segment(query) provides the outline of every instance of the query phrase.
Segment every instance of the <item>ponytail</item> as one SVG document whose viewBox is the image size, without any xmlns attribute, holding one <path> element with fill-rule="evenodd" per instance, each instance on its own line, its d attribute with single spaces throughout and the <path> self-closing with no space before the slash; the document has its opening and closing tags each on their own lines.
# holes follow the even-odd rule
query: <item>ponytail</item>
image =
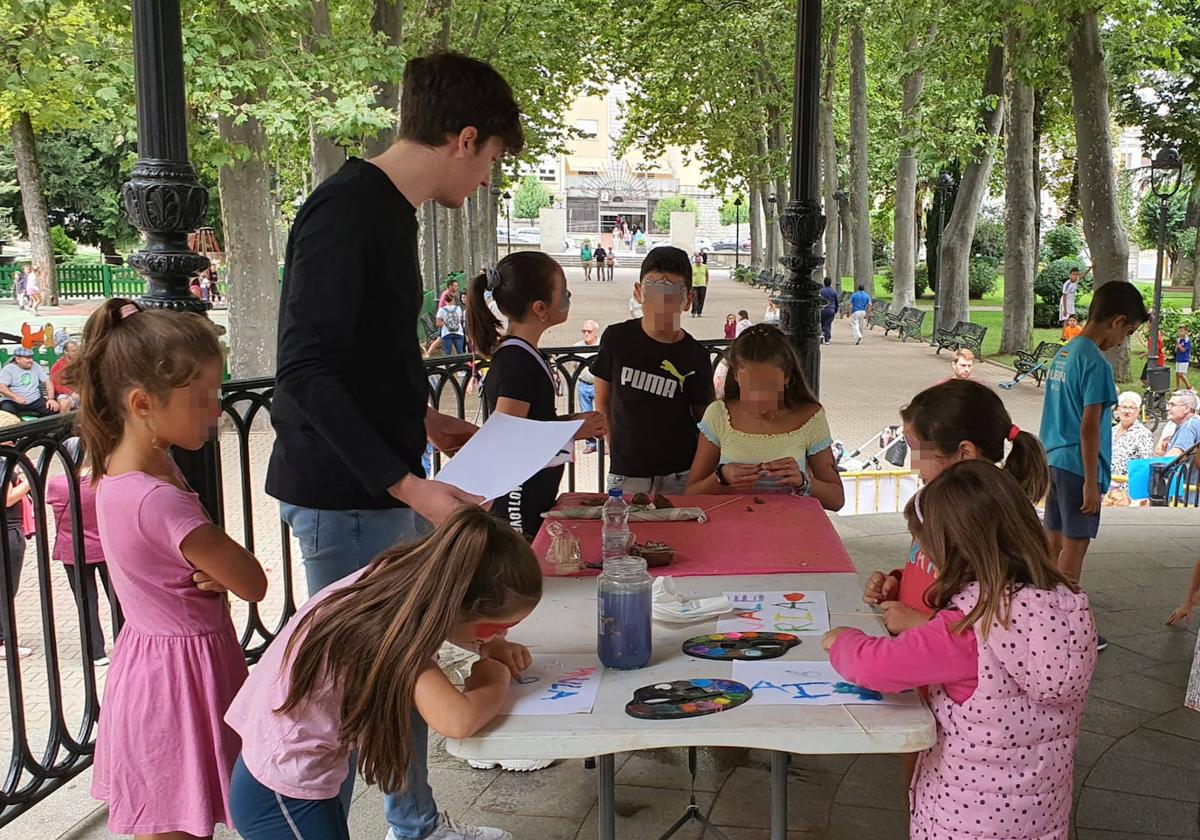
<svg viewBox="0 0 1200 840">
<path fill-rule="evenodd" d="M 1031 501 L 1036 503 L 1044 497 L 1049 485 L 1049 470 L 1044 449 L 1038 438 L 1028 432 L 1018 430 L 1012 438 L 1013 422 L 1002 400 L 994 391 L 976 382 L 965 380 L 951 379 L 921 391 L 901 412 L 901 417 L 919 438 L 934 445 L 942 456 L 953 454 L 965 440 L 971 442 L 985 460 L 998 465 L 1003 462 L 1003 469 L 1016 480 Z M 1011 438 L 1012 447 L 1006 459 L 1003 445 Z"/>
<path fill-rule="evenodd" d="M 553 296 L 556 278 L 562 274 L 562 268 L 553 258 L 543 252 L 529 251 L 513 253 L 500 260 L 494 269 L 486 268 L 471 281 L 468 300 L 467 325 L 468 335 L 474 352 L 484 357 L 491 357 L 500 342 L 502 325 L 488 306 L 485 293 L 490 291 L 499 311 L 509 319 L 519 321 L 527 315 L 531 306 L 538 301 L 549 302 Z"/>
<path fill-rule="evenodd" d="M 185 386 L 199 376 L 204 365 L 222 357 L 215 326 L 206 317 L 193 313 L 176 313 L 163 310 L 144 310 L 130 299 L 114 298 L 108 300 L 89 317 L 84 327 L 82 348 L 78 357 L 66 370 L 64 380 L 79 393 L 80 408 L 76 416 L 76 426 L 94 481 L 102 477 L 109 457 L 121 439 L 125 421 L 122 401 L 129 390 L 138 386 L 157 399 L 165 399 L 174 388 Z"/>
<path fill-rule="evenodd" d="M 467 334 L 474 352 L 484 357 L 490 357 L 499 343 L 501 324 L 489 307 L 485 296 L 488 272 L 485 270 L 471 280 L 468 296 L 467 319 Z"/>
</svg>

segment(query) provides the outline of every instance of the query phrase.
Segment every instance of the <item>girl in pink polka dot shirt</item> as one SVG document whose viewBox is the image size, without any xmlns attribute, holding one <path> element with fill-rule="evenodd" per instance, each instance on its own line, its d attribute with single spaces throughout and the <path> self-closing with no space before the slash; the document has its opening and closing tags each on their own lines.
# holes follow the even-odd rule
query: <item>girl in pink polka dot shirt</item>
<svg viewBox="0 0 1200 840">
<path fill-rule="evenodd" d="M 926 598 L 937 611 L 932 619 L 897 636 L 874 638 L 848 627 L 833 628 L 822 640 L 833 665 L 846 680 L 878 691 L 895 692 L 928 686 L 938 732 L 937 743 L 919 755 L 910 791 L 910 840 L 1068 840 L 1072 793 L 1073 756 L 1086 697 L 1096 662 L 1096 631 L 1087 598 L 1056 569 L 1042 525 L 1016 478 L 986 462 L 974 460 L 952 465 L 913 498 L 905 512 L 910 530 L 938 570 Z"/>
</svg>

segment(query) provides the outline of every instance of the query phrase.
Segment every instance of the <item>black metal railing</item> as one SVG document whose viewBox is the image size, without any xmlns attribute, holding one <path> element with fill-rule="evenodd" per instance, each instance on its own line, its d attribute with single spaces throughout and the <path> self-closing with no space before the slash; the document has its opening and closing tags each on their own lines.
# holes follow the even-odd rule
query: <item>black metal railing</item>
<svg viewBox="0 0 1200 840">
<path fill-rule="evenodd" d="M 68 441 L 75 434 L 70 416 L 28 422 L 0 430 L 0 492 L 8 493 L 18 473 L 28 484 L 34 518 L 31 545 L 16 558 L 9 540 L 0 540 L 0 628 L 11 643 L 4 646 L 8 711 L 9 765 L 0 794 L 0 827 L 9 823 L 92 765 L 100 703 L 96 668 L 90 658 L 94 634 L 83 594 L 55 599 L 55 579 L 62 580 L 52 561 L 45 487 L 52 474 L 67 475 L 74 567 L 84 579 L 79 591 L 95 583 L 96 568 L 85 563 L 79 479 Z M 263 515 L 262 475 L 254 473 L 255 464 L 264 469 L 273 436 L 268 422 L 274 386 L 273 378 L 227 382 L 222 391 L 224 421 L 218 438 L 210 444 L 216 473 L 212 478 L 217 494 L 213 519 L 252 552 L 276 538 L 280 541 L 281 585 L 274 586 L 262 603 L 248 604 L 234 600 L 232 607 L 241 645 L 250 664 L 256 661 L 297 607 L 291 537 L 272 502 Z M 427 359 L 431 404 L 444 413 L 481 423 L 487 417 L 480 391 L 482 364 L 468 355 Z M 597 349 L 577 346 L 547 349 L 551 365 L 562 380 L 558 407 L 564 414 L 577 411 L 577 387 L 582 369 Z M 37 584 L 41 626 L 40 649 L 23 661 L 16 646 L 31 639 L 31 628 L 16 620 L 17 566 L 24 564 L 23 588 Z M 77 632 L 80 640 L 78 666 L 67 670 L 59 650 L 61 639 Z M 606 475 L 603 440 L 596 453 L 596 490 L 604 492 Z M 109 592 L 111 641 L 122 624 L 121 607 Z M 0 523 L 7 534 L 18 509 L 0 505 Z M 724 356 L 728 341 L 707 341 L 714 364 Z M 576 490 L 579 467 L 572 462 L 566 475 L 569 490 Z M 64 674 L 72 675 L 78 697 L 64 695 Z M 31 732 L 29 710 L 36 705 L 39 727 Z M 435 454 L 433 464 L 435 475 L 441 459 Z"/>
</svg>

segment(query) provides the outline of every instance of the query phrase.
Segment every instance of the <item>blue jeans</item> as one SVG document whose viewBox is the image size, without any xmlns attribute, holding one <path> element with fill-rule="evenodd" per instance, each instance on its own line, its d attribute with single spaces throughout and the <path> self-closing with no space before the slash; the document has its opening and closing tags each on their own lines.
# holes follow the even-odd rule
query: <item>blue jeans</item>
<svg viewBox="0 0 1200 840">
<path fill-rule="evenodd" d="M 307 800 L 288 797 L 269 789 L 252 776 L 239 755 L 231 775 L 229 797 L 230 811 L 236 830 L 246 840 L 350 840 L 347 822 L 349 798 L 341 796 L 322 800 Z M 349 774 L 351 791 L 354 776 Z"/>
<path fill-rule="evenodd" d="M 460 355 L 465 353 L 465 335 L 458 333 L 451 333 L 441 337 L 442 346 L 444 355 Z"/>
<path fill-rule="evenodd" d="M 590 412 L 594 411 L 595 397 L 595 387 L 594 383 L 587 383 L 582 381 L 578 381 L 576 387 L 577 412 Z M 595 438 L 590 438 L 589 441 L 595 443 Z"/>
<path fill-rule="evenodd" d="M 320 510 L 281 503 L 281 516 L 294 533 L 300 546 L 310 596 L 332 583 L 369 564 L 378 554 L 396 544 L 423 535 L 429 531 L 428 523 L 409 508 L 377 510 Z M 408 765 L 403 793 L 385 795 L 385 816 L 392 829 L 391 836 L 407 840 L 419 840 L 433 831 L 438 821 L 437 805 L 428 782 L 427 755 L 428 730 L 425 721 L 414 711 L 412 717 L 413 758 Z M 348 787 L 352 790 L 354 773 L 348 775 Z"/>
</svg>

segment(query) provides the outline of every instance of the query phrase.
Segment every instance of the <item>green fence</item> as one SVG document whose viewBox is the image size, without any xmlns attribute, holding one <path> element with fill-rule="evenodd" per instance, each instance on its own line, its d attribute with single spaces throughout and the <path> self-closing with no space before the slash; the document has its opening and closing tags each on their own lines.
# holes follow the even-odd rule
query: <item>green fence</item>
<svg viewBox="0 0 1200 840">
<path fill-rule="evenodd" d="M 97 265 L 85 265 L 59 266 L 57 270 L 58 287 L 60 298 L 72 300 L 118 297 L 132 297 L 142 295 L 145 290 L 145 282 L 134 269 L 124 266 Z M 17 270 L 15 265 L 0 266 L 0 294 L 11 295 L 13 287 L 13 275 Z"/>
</svg>

